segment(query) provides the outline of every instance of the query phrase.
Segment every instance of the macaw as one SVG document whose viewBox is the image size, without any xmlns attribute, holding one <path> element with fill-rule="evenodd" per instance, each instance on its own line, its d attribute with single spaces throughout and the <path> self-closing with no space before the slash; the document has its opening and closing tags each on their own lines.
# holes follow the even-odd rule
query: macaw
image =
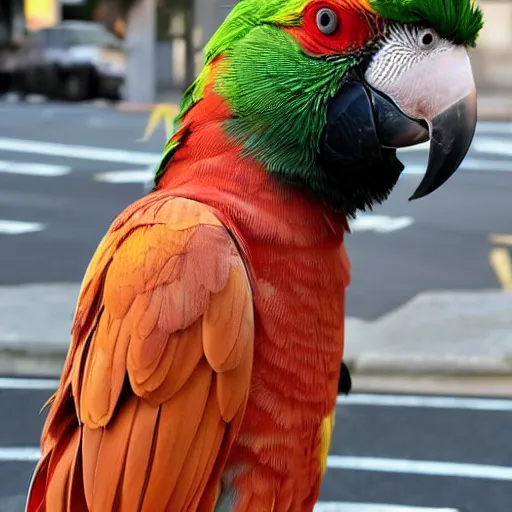
<svg viewBox="0 0 512 512">
<path fill-rule="evenodd" d="M 42 457 L 32 478 L 26 512 L 311 512 L 318 500 L 332 433 L 344 343 L 345 289 L 350 281 L 350 266 L 343 241 L 351 217 L 388 197 L 403 169 L 395 150 L 431 139 L 427 170 L 412 198 L 425 197 L 452 176 L 467 152 L 476 126 L 476 92 L 467 48 L 474 45 L 483 23 L 481 11 L 472 0 L 240 0 L 205 48 L 205 66 L 185 93 L 173 135 L 165 148 L 152 191 L 126 208 L 111 225 L 87 268 L 77 303 L 68 355 L 41 437 Z"/>
</svg>

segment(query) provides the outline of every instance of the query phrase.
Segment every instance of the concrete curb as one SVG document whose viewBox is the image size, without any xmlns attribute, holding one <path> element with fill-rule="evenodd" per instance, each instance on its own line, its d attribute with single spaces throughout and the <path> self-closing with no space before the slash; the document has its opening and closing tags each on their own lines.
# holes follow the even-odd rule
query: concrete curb
<svg viewBox="0 0 512 512">
<path fill-rule="evenodd" d="M 398 356 L 374 353 L 364 353 L 358 356 L 347 358 L 345 362 L 354 378 L 363 378 L 396 379 L 428 377 L 433 378 L 437 377 L 482 378 L 488 377 L 497 378 L 512 378 L 512 360 L 487 357 L 470 357 L 451 355 L 427 356 L 411 354 L 405 354 Z M 46 343 L 28 342 L 0 343 L 0 375 L 5 376 L 29 375 L 36 377 L 59 377 L 67 354 L 68 345 L 61 343 Z"/>
<path fill-rule="evenodd" d="M 455 355 L 422 355 L 414 354 L 392 355 L 373 353 L 364 353 L 359 356 L 344 361 L 354 375 L 375 375 L 396 377 L 397 376 L 420 375 L 437 375 L 466 377 L 485 376 L 512 377 L 512 360 L 488 357 Z"/>
<path fill-rule="evenodd" d="M 22 376 L 45 377 L 60 377 L 67 353 L 67 347 L 59 343 L 0 343 L 0 376 Z"/>
</svg>

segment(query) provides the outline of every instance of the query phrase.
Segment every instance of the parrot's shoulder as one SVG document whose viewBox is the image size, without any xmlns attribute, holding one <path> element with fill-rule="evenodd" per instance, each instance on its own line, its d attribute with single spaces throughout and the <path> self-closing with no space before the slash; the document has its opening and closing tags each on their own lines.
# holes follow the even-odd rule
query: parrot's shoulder
<svg viewBox="0 0 512 512">
<path fill-rule="evenodd" d="M 92 334 L 94 338 L 88 349 L 88 362 L 81 386 L 81 414 L 83 421 L 91 425 L 104 425 L 110 421 L 116 400 L 104 403 L 95 399 L 101 382 L 112 382 L 112 378 L 127 372 L 134 393 L 156 404 L 169 400 L 203 355 L 213 372 L 228 372 L 240 366 L 245 357 L 252 353 L 254 327 L 252 291 L 244 263 L 233 239 L 213 210 L 199 202 L 163 193 L 154 193 L 129 206 L 113 223 L 89 265 L 78 300 L 72 331 L 72 344 L 77 346 Z M 230 397 L 221 408 L 228 422 L 241 405 L 244 392 L 238 398 Z M 160 366 L 183 356 L 182 377 L 175 368 L 172 381 L 166 382 L 166 371 Z M 182 356 L 176 353 L 164 357 L 168 346 L 175 346 L 181 338 L 188 340 L 181 345 L 188 347 Z M 127 351 L 128 361 L 118 361 L 121 366 L 116 369 L 116 352 L 121 345 Z M 121 392 L 123 378 L 114 385 L 114 396 Z M 103 351 L 103 360 L 92 356 L 96 351 Z"/>
<path fill-rule="evenodd" d="M 127 291 L 141 292 L 154 289 L 165 283 L 176 281 L 183 289 L 180 293 L 185 294 L 190 302 L 199 300 L 197 296 L 201 288 L 216 293 L 223 289 L 228 282 L 230 270 L 235 267 L 241 270 L 240 278 L 250 290 L 249 279 L 240 247 L 231 231 L 223 223 L 213 208 L 196 200 L 173 196 L 167 192 L 154 192 L 131 204 L 115 218 L 108 231 L 99 245 L 86 271 L 79 297 L 73 330 L 82 330 L 89 323 L 86 317 L 93 313 L 90 306 L 99 300 L 106 301 L 113 294 L 118 302 L 125 285 Z"/>
</svg>

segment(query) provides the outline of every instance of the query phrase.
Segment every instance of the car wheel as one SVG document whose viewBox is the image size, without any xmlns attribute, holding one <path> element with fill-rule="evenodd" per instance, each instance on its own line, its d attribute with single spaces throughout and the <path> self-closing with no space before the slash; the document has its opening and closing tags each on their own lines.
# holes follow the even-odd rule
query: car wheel
<svg viewBox="0 0 512 512">
<path fill-rule="evenodd" d="M 82 72 L 84 73 L 72 73 L 67 76 L 64 81 L 64 94 L 67 99 L 73 101 L 82 101 L 88 99 L 90 95 L 90 81 L 88 73 Z"/>
</svg>

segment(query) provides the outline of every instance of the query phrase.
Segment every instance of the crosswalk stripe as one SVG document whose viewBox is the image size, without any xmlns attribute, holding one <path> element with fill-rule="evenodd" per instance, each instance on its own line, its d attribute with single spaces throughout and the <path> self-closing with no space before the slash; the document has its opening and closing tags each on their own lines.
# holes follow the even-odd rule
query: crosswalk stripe
<svg viewBox="0 0 512 512">
<path fill-rule="evenodd" d="M 41 223 L 35 222 L 27 222 L 8 220 L 0 220 L 0 234 L 14 235 L 35 232 L 45 229 L 45 225 Z"/>
<path fill-rule="evenodd" d="M 488 479 L 493 480 L 512 481 L 512 467 L 496 466 L 477 464 L 414 460 L 368 457 L 359 457 L 332 455 L 328 457 L 327 464 L 328 468 L 345 470 L 398 473 L 407 474 L 429 475 L 452 477 Z"/>
<path fill-rule="evenodd" d="M 153 178 L 154 174 L 153 170 L 127 170 L 123 171 L 113 171 L 96 174 L 93 178 L 97 181 L 119 184 L 124 183 L 145 183 Z"/>
<path fill-rule="evenodd" d="M 50 177 L 68 175 L 71 171 L 71 166 L 56 165 L 28 162 L 16 162 L 0 160 L 0 173 L 4 173 Z"/>
<path fill-rule="evenodd" d="M 76 159 L 112 162 L 137 165 L 155 165 L 160 158 L 160 154 L 155 153 L 132 151 L 94 147 L 87 146 L 45 142 L 20 139 L 0 138 L 0 150 L 11 152 L 17 152 L 33 154 L 37 154 Z"/>
<path fill-rule="evenodd" d="M 483 153 L 493 154 L 503 156 L 512 156 L 512 146 L 510 138 L 486 137 L 475 137 L 471 147 L 477 151 Z"/>
<path fill-rule="evenodd" d="M 366 503 L 344 502 L 318 502 L 314 509 L 314 512 L 458 512 L 458 509 L 448 508 L 432 508 L 408 506 L 386 504 Z"/>
<path fill-rule="evenodd" d="M 468 157 L 460 165 L 460 171 L 475 171 L 508 172 L 512 172 L 512 162 L 507 160 L 497 160 L 474 158 Z M 424 164 L 412 164 L 406 165 L 403 174 L 418 175 L 423 175 L 426 170 L 426 163 Z"/>
<path fill-rule="evenodd" d="M 384 472 L 420 475 L 486 479 L 493 480 L 512 481 L 512 467 L 507 467 L 476 464 L 398 459 L 329 455 L 327 461 L 327 467 L 331 469 L 344 470 L 378 472 Z M 40 449 L 36 447 L 0 447 L 0 461 L 6 462 L 11 461 L 38 461 L 41 455 Z"/>
<path fill-rule="evenodd" d="M 421 408 L 456 409 L 480 411 L 512 412 L 512 399 L 462 397 L 413 395 L 374 394 L 355 393 L 347 396 L 339 396 L 336 403 L 341 406 L 347 406 L 351 405 L 362 406 L 377 406 Z"/>
</svg>

